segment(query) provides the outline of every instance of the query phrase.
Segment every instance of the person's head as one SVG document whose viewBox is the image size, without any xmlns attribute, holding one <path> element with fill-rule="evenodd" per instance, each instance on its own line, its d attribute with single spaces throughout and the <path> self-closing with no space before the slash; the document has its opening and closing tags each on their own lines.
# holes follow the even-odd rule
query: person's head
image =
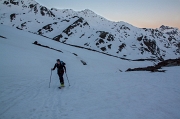
<svg viewBox="0 0 180 119">
<path fill-rule="evenodd" d="M 57 59 L 57 63 L 60 64 L 60 59 Z"/>
</svg>

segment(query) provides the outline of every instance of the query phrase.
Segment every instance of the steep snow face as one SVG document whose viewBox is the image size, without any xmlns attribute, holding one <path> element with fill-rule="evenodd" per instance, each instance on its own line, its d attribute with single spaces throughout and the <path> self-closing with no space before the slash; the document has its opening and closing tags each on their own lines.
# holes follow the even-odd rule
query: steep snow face
<svg viewBox="0 0 180 119">
<path fill-rule="evenodd" d="M 162 26 L 156 29 L 138 28 L 132 25 L 125 22 L 113 22 L 106 19 L 98 15 L 92 11 L 87 9 L 80 11 L 74 11 L 71 9 L 64 9 L 62 10 L 54 8 L 49 9 L 44 6 L 42 6 L 33 0 L 29 0 L 25 1 L 21 0 L 20 1 L 10 0 L 0 0 L 0 23 L 6 25 L 14 27 L 18 29 L 44 36 L 57 41 L 86 48 L 91 49 L 104 53 L 127 59 L 156 59 L 160 60 L 172 58 L 178 58 L 180 55 L 180 33 L 179 29 L 171 27 L 166 26 Z"/>
<path fill-rule="evenodd" d="M 51 8 L 52 12 L 58 16 L 60 16 L 64 18 L 69 16 L 73 17 L 71 16 L 78 16 L 83 18 L 88 22 L 91 27 L 97 30 L 106 30 L 104 29 L 108 30 L 109 28 L 107 27 L 112 26 L 113 26 L 112 23 L 114 22 L 109 21 L 106 19 L 98 15 L 92 11 L 88 9 L 87 9 L 80 11 L 74 11 L 71 9 L 58 9 L 52 8 L 52 10 Z"/>
</svg>

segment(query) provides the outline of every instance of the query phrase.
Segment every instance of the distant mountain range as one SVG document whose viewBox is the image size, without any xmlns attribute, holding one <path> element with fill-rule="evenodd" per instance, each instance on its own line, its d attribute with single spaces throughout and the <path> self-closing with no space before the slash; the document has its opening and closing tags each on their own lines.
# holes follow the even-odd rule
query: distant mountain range
<svg viewBox="0 0 180 119">
<path fill-rule="evenodd" d="M 70 9 L 62 9 L 62 10 L 54 8 L 49 9 L 33 0 L 0 0 L 0 24 L 16 27 L 17 29 L 26 31 L 47 37 L 53 40 L 72 45 L 83 47 L 87 49 L 91 49 L 100 52 L 127 59 L 154 59 L 163 60 L 173 58 L 180 58 L 180 29 L 162 25 L 161 27 L 156 29 L 144 28 L 138 28 L 132 25 L 125 22 L 113 22 L 106 19 L 98 15 L 92 11 L 87 9 L 82 11 L 77 12 Z"/>
</svg>

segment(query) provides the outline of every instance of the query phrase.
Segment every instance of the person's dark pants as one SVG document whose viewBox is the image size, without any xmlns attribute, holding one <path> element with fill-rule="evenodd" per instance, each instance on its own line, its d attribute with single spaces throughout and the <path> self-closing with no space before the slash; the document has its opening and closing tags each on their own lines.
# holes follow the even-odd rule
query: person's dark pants
<svg viewBox="0 0 180 119">
<path fill-rule="evenodd" d="M 62 73 L 58 73 L 59 78 L 60 82 L 60 84 L 64 85 L 64 81 L 63 76 L 64 72 L 60 72 Z"/>
</svg>

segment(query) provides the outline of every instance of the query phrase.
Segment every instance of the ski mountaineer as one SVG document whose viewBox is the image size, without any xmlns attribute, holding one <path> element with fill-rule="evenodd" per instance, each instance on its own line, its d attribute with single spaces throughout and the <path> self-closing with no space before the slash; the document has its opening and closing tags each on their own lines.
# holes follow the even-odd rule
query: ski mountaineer
<svg viewBox="0 0 180 119">
<path fill-rule="evenodd" d="M 64 87 L 64 82 L 63 75 L 65 70 L 66 73 L 66 69 L 65 64 L 62 60 L 61 62 L 60 59 L 57 59 L 57 63 L 53 66 L 55 67 L 50 70 L 55 70 L 56 67 L 57 69 L 57 73 L 59 77 L 60 83 L 60 87 Z"/>
</svg>

